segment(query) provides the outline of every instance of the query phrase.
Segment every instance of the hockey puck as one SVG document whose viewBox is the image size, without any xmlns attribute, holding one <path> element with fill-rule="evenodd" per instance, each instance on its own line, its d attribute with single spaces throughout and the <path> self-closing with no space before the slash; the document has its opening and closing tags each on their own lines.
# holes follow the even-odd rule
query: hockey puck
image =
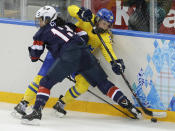
<svg viewBox="0 0 175 131">
<path fill-rule="evenodd" d="M 156 123 L 157 121 L 157 119 L 155 118 L 151 118 L 151 122 L 152 122 Z"/>
</svg>

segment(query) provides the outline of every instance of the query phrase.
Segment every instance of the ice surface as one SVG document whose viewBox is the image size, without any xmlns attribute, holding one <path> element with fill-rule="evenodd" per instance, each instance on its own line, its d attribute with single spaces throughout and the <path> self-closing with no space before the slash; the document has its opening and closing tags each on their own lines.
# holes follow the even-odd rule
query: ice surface
<svg viewBox="0 0 175 131">
<path fill-rule="evenodd" d="M 116 117 L 98 114 L 84 113 L 80 112 L 68 111 L 68 112 L 67 116 L 63 118 L 59 118 L 57 117 L 52 109 L 45 108 L 43 111 L 43 118 L 40 123 L 40 126 L 38 126 L 22 125 L 20 119 L 13 118 L 11 115 L 12 110 L 15 105 L 14 104 L 0 103 L 0 127 L 1 131 L 53 131 L 174 131 L 175 129 L 175 123 L 162 122 L 152 123 L 148 120 L 131 120 L 126 118 Z"/>
</svg>

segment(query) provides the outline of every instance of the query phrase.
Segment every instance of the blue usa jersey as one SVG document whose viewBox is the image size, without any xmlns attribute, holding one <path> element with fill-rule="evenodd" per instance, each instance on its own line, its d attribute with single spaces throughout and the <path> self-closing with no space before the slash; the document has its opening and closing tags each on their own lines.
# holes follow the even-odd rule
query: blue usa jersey
<svg viewBox="0 0 175 131">
<path fill-rule="evenodd" d="M 31 59 L 35 60 L 38 59 L 39 59 L 45 48 L 46 47 L 51 53 L 54 58 L 55 58 L 59 57 L 60 53 L 60 51 L 65 44 L 68 44 L 71 39 L 77 38 L 77 36 L 78 34 L 82 35 L 85 41 L 87 42 L 88 39 L 87 34 L 86 32 L 82 33 L 76 33 L 67 25 L 62 26 L 64 27 L 55 26 L 57 25 L 53 22 L 39 29 L 36 33 L 33 38 L 34 41 L 32 46 L 31 46 L 29 51 L 30 53 Z M 87 37 L 84 37 L 85 36 Z"/>
</svg>

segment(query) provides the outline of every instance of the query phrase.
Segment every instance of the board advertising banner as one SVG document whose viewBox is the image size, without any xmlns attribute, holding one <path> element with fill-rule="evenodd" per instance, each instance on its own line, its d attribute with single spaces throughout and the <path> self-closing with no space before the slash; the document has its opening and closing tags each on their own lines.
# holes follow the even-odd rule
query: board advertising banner
<svg viewBox="0 0 175 131">
<path fill-rule="evenodd" d="M 91 0 L 91 8 L 94 13 L 96 13 L 99 9 L 104 8 L 108 8 L 106 9 L 112 10 L 113 14 L 114 14 L 115 18 L 114 28 L 121 29 L 128 29 L 128 23 L 129 17 L 133 12 L 135 9 L 135 7 L 133 7 L 123 6 L 123 4 L 121 0 Z M 163 23 L 161 25 L 159 32 L 160 33 L 175 34 L 175 0 L 173 0 L 172 6 L 168 14 L 164 19 Z"/>
</svg>

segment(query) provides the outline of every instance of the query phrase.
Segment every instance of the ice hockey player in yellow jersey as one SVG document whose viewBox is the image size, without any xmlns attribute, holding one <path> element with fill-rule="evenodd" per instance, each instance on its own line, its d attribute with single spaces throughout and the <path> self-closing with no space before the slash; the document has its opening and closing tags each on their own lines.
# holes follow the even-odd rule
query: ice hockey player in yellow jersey
<svg viewBox="0 0 175 131">
<path fill-rule="evenodd" d="M 122 59 L 117 59 L 112 47 L 112 42 L 110 30 L 114 21 L 114 17 L 112 12 L 104 8 L 100 9 L 97 13 L 96 15 L 93 15 L 89 9 L 85 9 L 84 7 L 79 8 L 79 7 L 75 5 L 72 5 L 68 7 L 68 11 L 70 15 L 78 20 L 76 24 L 76 26 L 87 32 L 89 37 L 88 45 L 92 53 L 99 47 L 104 57 L 112 66 L 113 71 L 118 75 L 120 75 L 122 70 L 123 73 L 125 68 L 125 67 Z M 87 91 L 89 86 L 90 86 L 89 81 L 86 80 L 82 75 L 78 74 L 75 77 L 76 82 L 75 86 L 72 87 L 66 92 L 65 96 L 60 95 L 58 102 L 54 105 L 53 109 L 57 110 L 57 114 L 61 114 L 61 116 L 65 115 L 66 114 L 64 108 L 65 105 L 72 102 L 75 98 L 79 97 L 82 94 Z M 108 78 L 104 79 L 104 82 L 97 86 L 100 91 L 105 95 L 109 97 L 114 101 L 124 108 L 127 108 L 136 118 L 140 118 L 141 116 L 141 112 L 136 108 L 133 105 L 121 91 L 118 87 L 117 87 L 111 82 L 106 79 Z M 114 62 L 113 62 L 97 35 L 96 32 L 98 32 L 101 36 L 105 43 L 107 47 L 118 64 L 117 65 L 113 65 Z M 95 27 L 96 28 L 92 28 L 91 23 L 90 25 L 90 20 L 94 23 Z"/>
</svg>

